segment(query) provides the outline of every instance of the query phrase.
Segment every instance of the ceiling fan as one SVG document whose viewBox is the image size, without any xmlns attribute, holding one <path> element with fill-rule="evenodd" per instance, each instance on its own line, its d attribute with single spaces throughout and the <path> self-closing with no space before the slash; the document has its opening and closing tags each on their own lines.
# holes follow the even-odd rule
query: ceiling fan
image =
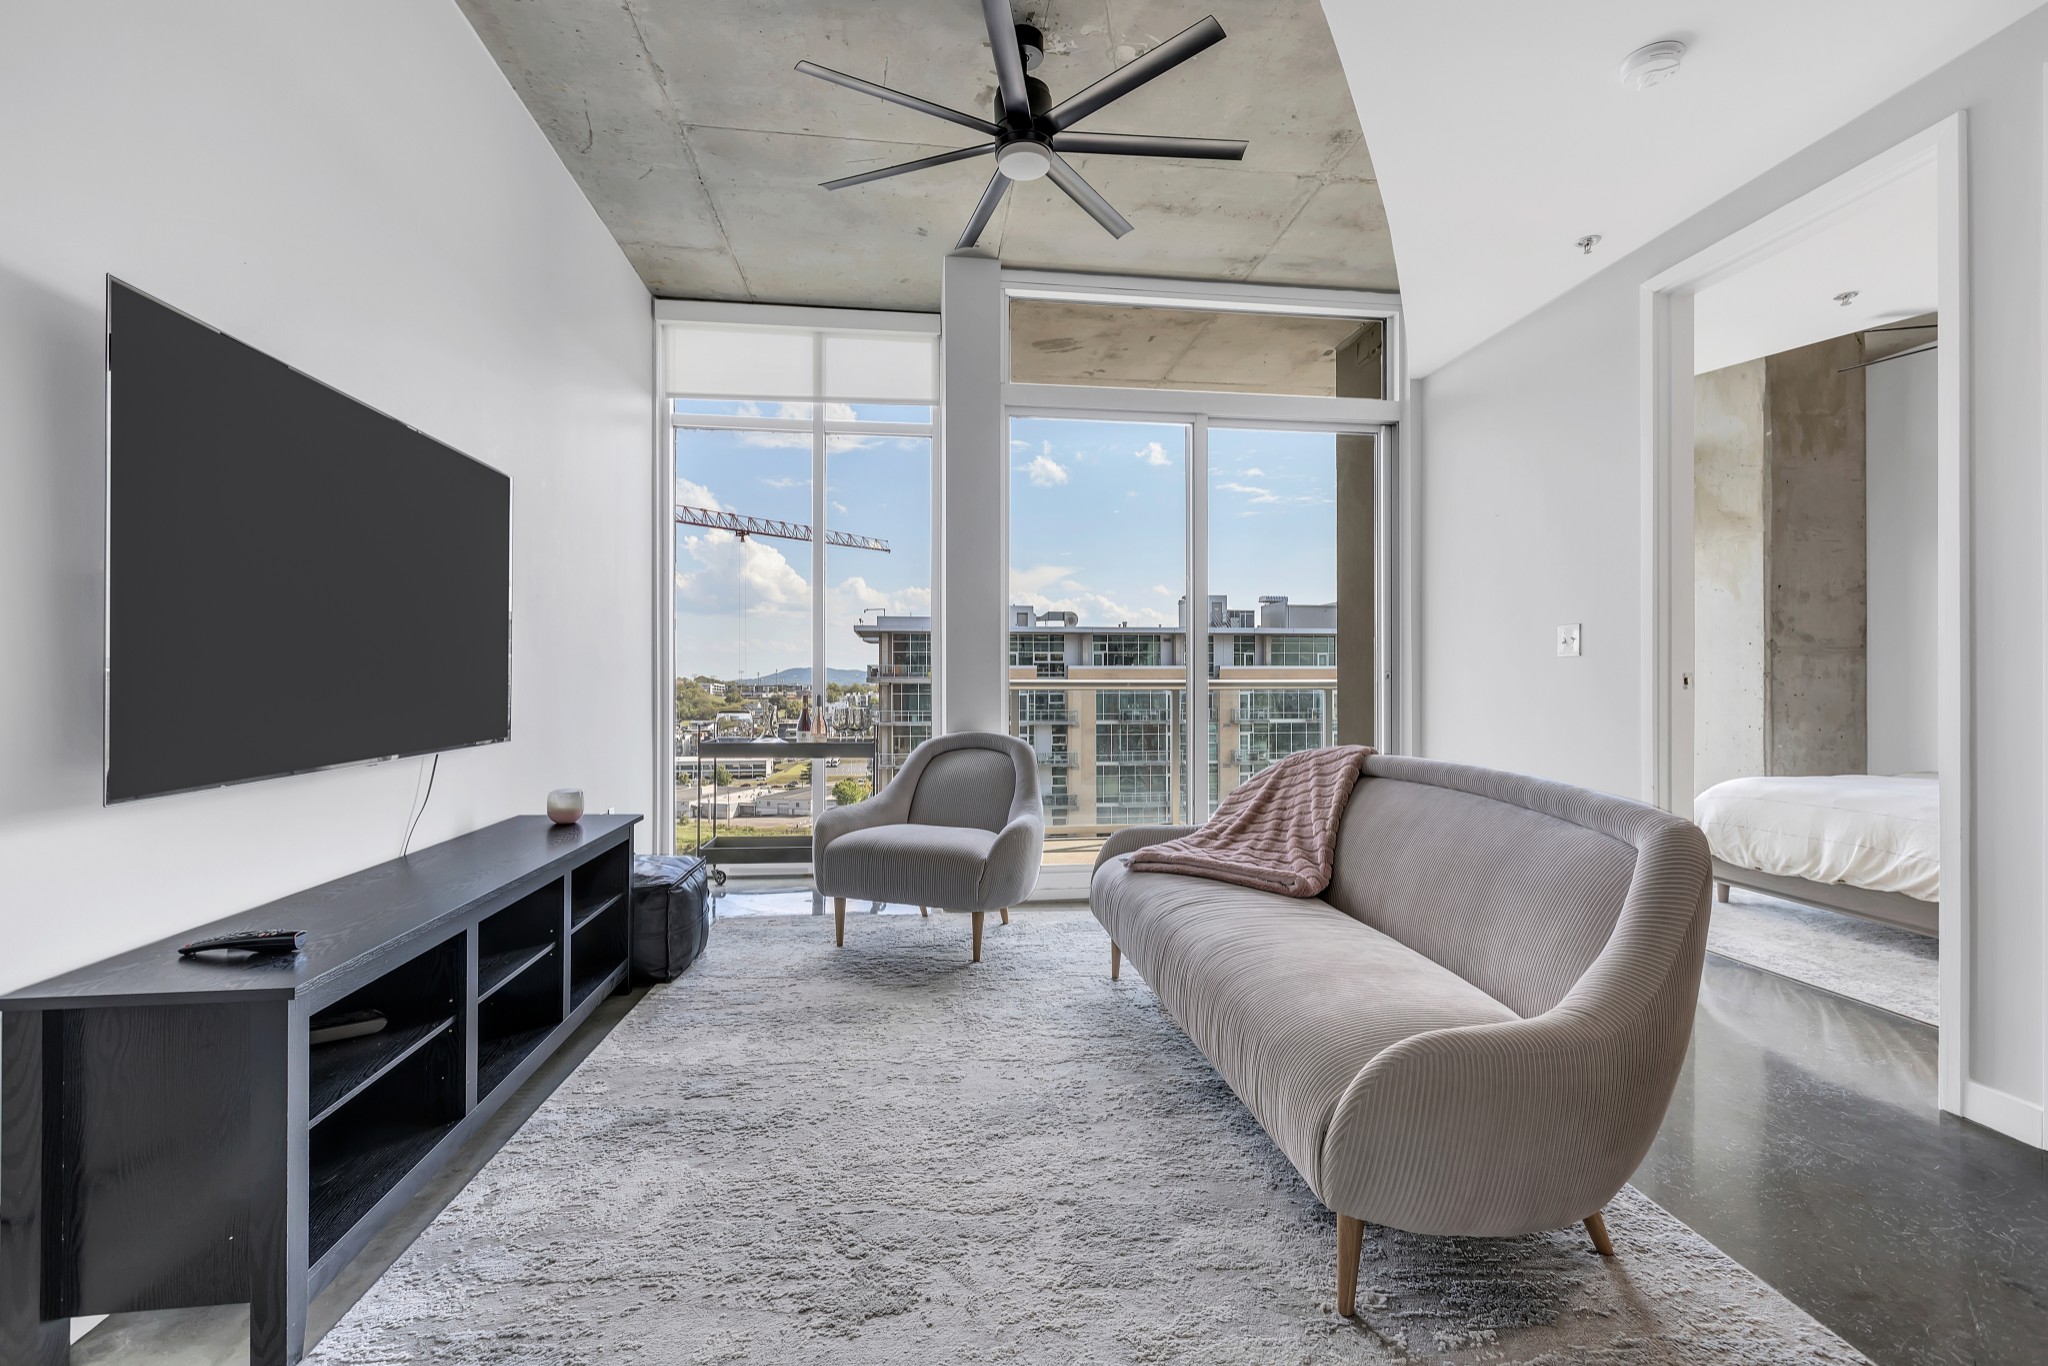
<svg viewBox="0 0 2048 1366">
<path fill-rule="evenodd" d="M 1055 106 L 1045 83 L 1025 73 L 1038 65 L 1043 52 L 1042 36 L 1034 25 L 1015 23 L 1007 0 L 982 0 L 997 77 L 994 119 L 984 119 L 806 61 L 798 63 L 796 70 L 980 132 L 993 140 L 824 183 L 825 189 L 836 190 L 992 153 L 997 167 L 956 246 L 972 247 L 988 225 L 1012 181 L 1048 177 L 1114 237 L 1122 238 L 1133 226 L 1065 160 L 1061 153 L 1241 160 L 1248 144 L 1235 140 L 1072 131 L 1075 123 L 1224 39 L 1225 31 L 1211 15 Z"/>
</svg>

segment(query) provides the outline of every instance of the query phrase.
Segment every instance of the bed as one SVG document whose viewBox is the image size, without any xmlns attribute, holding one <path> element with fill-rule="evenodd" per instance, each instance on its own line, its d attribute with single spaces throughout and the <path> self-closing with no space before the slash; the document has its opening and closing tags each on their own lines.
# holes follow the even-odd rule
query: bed
<svg viewBox="0 0 2048 1366">
<path fill-rule="evenodd" d="M 1940 830 L 1938 780 L 1930 774 L 1739 778 L 1716 784 L 1695 800 L 1695 820 L 1706 835 L 1712 852 L 1717 897 L 1725 902 L 1732 886 L 1848 913 L 1930 935 L 1937 933 L 1940 889 Z"/>
</svg>

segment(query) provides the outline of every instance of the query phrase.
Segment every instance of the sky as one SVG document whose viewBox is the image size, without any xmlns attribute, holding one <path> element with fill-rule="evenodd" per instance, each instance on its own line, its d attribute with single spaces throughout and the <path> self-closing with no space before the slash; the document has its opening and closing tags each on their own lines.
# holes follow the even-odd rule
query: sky
<svg viewBox="0 0 2048 1366">
<path fill-rule="evenodd" d="M 1078 613 L 1083 624 L 1174 625 L 1186 584 L 1185 539 L 1189 429 L 1175 424 L 1017 417 L 1011 426 L 1010 602 Z M 1335 600 L 1335 439 L 1326 433 L 1210 429 L 1210 592 L 1228 594 L 1234 607 L 1254 607 L 1262 594 L 1321 604 Z M 889 554 L 828 546 L 825 597 L 827 667 L 844 669 L 874 663 L 877 654 L 852 631 L 864 608 L 916 616 L 930 613 L 931 443 L 925 438 L 835 437 L 827 461 L 827 527 L 888 540 Z M 809 664 L 812 548 L 806 543 L 677 526 L 675 594 L 677 668 L 685 674 L 737 679 Z M 676 502 L 804 523 L 811 522 L 810 435 L 681 429 L 676 442 Z"/>
</svg>

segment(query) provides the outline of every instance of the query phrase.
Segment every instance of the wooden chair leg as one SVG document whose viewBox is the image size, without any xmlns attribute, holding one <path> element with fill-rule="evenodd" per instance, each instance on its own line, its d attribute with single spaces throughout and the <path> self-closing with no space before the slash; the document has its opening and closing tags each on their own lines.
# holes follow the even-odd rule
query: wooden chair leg
<svg viewBox="0 0 2048 1366">
<path fill-rule="evenodd" d="M 1339 1214 L 1337 1218 L 1338 1268 L 1337 1311 L 1340 1316 L 1348 1318 L 1354 1314 L 1357 1279 L 1361 1253 L 1363 1226 L 1362 1220 Z"/>
<path fill-rule="evenodd" d="M 928 906 L 920 905 L 920 911 L 921 917 L 928 918 L 929 914 Z"/>
<path fill-rule="evenodd" d="M 975 964 L 980 962 L 981 958 L 984 918 L 984 912 L 976 911 L 972 913 L 972 960 Z"/>
<path fill-rule="evenodd" d="M 1597 1211 L 1584 1219 L 1584 1225 L 1598 1254 L 1604 1258 L 1614 1258 L 1616 1254 L 1604 1221 L 1603 1212 Z"/>
<path fill-rule="evenodd" d="M 1113 981 L 1120 979 L 1121 948 L 1112 940 L 1111 949 L 1111 965 L 1110 976 Z"/>
<path fill-rule="evenodd" d="M 1001 924 L 1007 926 L 1010 922 L 1009 912 L 1007 908 L 1002 908 L 999 913 Z"/>
<path fill-rule="evenodd" d="M 1730 902 L 1731 896 L 1731 889 L 1730 884 L 1723 882 L 1715 882 L 1715 899 L 1719 902 L 1725 904 Z"/>
<path fill-rule="evenodd" d="M 835 928 L 835 946 L 843 948 L 845 925 L 845 911 L 846 903 L 844 897 L 834 897 Z"/>
</svg>

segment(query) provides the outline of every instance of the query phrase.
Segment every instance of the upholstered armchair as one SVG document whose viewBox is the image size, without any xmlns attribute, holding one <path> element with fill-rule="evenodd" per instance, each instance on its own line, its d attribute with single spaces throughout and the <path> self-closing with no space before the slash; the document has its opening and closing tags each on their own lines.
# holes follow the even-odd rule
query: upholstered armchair
<svg viewBox="0 0 2048 1366">
<path fill-rule="evenodd" d="M 866 801 L 825 811 L 815 825 L 813 864 L 817 891 L 834 899 L 835 943 L 843 948 L 847 897 L 972 913 L 973 961 L 980 962 L 984 914 L 996 909 L 1007 924 L 1009 906 L 1022 899 L 1034 886 L 1043 847 L 1043 825 L 1035 755 L 1021 740 L 998 734 L 970 732 L 933 737 L 912 751 L 895 777 Z"/>
</svg>

